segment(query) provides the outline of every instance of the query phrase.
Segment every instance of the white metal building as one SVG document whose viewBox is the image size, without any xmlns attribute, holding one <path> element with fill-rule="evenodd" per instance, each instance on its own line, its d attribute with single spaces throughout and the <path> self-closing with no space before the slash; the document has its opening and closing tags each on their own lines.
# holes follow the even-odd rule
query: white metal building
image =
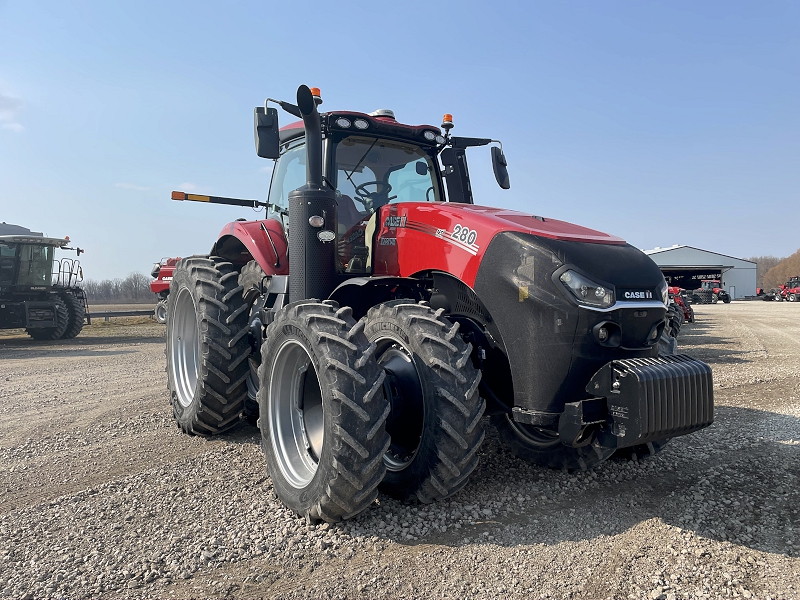
<svg viewBox="0 0 800 600">
<path fill-rule="evenodd" d="M 670 285 L 674 285 L 687 289 L 699 288 L 703 279 L 717 279 L 721 281 L 721 286 L 735 299 L 756 294 L 756 263 L 750 261 L 684 245 L 677 245 L 667 248 L 658 248 L 644 251 L 661 269 Z"/>
</svg>

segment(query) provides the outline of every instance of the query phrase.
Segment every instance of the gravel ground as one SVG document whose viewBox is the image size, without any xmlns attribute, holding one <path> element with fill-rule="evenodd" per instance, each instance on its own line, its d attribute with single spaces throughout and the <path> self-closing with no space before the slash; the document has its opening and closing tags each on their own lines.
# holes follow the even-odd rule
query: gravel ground
<svg viewBox="0 0 800 600">
<path fill-rule="evenodd" d="M 800 305 L 757 302 L 696 306 L 697 322 L 681 331 L 682 350 L 713 364 L 717 420 L 711 428 L 672 441 L 659 456 L 639 462 L 609 462 L 588 473 L 571 474 L 532 467 L 506 453 L 491 428 L 470 485 L 450 500 L 432 505 L 402 504 L 381 495 L 373 508 L 346 524 L 311 526 L 284 509 L 273 494 L 255 429 L 245 426 L 212 441 L 180 435 L 172 420 L 165 389 L 163 327 L 144 320 L 117 320 L 88 327 L 74 340 L 43 343 L 12 335 L 0 338 L 0 596 L 19 598 L 267 597 L 274 598 L 652 598 L 800 598 Z"/>
</svg>

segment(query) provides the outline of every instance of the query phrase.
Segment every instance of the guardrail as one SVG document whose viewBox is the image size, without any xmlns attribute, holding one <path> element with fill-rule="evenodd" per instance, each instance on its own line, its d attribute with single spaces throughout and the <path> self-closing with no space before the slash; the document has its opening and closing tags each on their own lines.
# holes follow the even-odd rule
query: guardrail
<svg viewBox="0 0 800 600">
<path fill-rule="evenodd" d="M 125 310 L 121 311 L 90 311 L 89 317 L 93 319 L 98 318 L 103 318 L 107 323 L 111 317 L 145 316 L 148 316 L 154 319 L 154 311 L 153 307 L 148 309 Z"/>
</svg>

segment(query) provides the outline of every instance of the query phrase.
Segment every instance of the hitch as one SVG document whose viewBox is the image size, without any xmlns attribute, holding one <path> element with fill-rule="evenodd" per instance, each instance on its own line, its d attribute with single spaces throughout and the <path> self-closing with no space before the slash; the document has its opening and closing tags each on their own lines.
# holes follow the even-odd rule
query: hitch
<svg viewBox="0 0 800 600">
<path fill-rule="evenodd" d="M 567 446 L 578 448 L 588 445 L 592 440 L 596 431 L 606 425 L 608 409 L 605 398 L 594 398 L 566 404 L 558 423 L 558 432 L 562 443 Z"/>
</svg>

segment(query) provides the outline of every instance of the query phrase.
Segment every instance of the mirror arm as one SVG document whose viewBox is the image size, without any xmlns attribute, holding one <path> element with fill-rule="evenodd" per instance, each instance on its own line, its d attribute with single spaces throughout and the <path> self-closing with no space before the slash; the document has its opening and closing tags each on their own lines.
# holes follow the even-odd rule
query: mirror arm
<svg viewBox="0 0 800 600">
<path fill-rule="evenodd" d="M 285 111 L 299 118 L 302 118 L 302 114 L 298 106 L 287 102 L 270 98 L 267 98 L 264 103 L 264 104 L 266 110 L 267 103 L 271 101 L 278 105 Z"/>
</svg>

